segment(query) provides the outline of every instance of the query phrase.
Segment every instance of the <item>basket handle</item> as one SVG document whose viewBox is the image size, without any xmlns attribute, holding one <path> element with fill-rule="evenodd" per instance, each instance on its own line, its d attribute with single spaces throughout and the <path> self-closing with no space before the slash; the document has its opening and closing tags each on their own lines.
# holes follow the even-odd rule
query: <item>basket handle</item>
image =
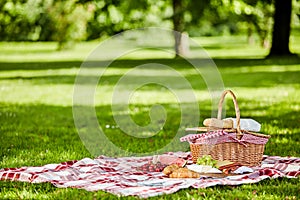
<svg viewBox="0 0 300 200">
<path fill-rule="evenodd" d="M 219 103 L 218 108 L 218 112 L 217 119 L 221 120 L 222 110 L 224 100 L 226 95 L 229 94 L 230 94 L 233 100 L 233 101 L 235 108 L 236 117 L 237 127 L 237 133 L 240 134 L 241 134 L 240 123 L 240 112 L 237 101 L 236 97 L 232 91 L 230 90 L 226 90 L 222 93 Z"/>
</svg>

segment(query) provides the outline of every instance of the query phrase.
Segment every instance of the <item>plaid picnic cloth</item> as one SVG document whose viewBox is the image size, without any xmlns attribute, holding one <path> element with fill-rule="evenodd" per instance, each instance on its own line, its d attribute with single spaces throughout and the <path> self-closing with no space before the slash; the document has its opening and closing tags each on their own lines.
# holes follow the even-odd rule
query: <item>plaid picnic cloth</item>
<svg viewBox="0 0 300 200">
<path fill-rule="evenodd" d="M 198 179 L 185 179 L 167 178 L 162 172 L 145 172 L 137 169 L 142 165 L 153 159 L 153 156 L 139 157 L 124 157 L 116 158 L 100 156 L 95 159 L 85 158 L 81 160 L 77 160 L 65 162 L 58 164 L 49 164 L 38 167 L 31 167 L 9 168 L 0 169 L 0 180 L 22 181 L 35 183 L 48 182 L 52 183 L 55 187 L 66 188 L 68 187 L 84 189 L 90 191 L 95 191 L 102 190 L 120 196 L 137 196 L 143 198 L 165 194 L 170 194 L 184 188 L 204 188 L 217 185 L 237 185 L 251 183 L 255 183 L 268 178 L 276 178 L 280 177 L 295 178 L 300 175 L 300 158 L 290 157 L 268 156 L 264 156 L 262 164 L 260 167 L 253 168 L 254 172 L 249 174 L 230 176 L 223 178 L 215 178 L 201 177 Z M 191 157 L 190 152 L 170 152 L 163 155 L 171 155 L 183 158 L 191 161 Z"/>
</svg>

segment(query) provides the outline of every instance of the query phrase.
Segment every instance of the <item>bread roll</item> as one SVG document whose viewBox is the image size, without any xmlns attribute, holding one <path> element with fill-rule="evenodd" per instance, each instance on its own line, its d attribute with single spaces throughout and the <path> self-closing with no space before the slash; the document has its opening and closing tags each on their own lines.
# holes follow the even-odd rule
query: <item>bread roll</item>
<svg viewBox="0 0 300 200">
<path fill-rule="evenodd" d="M 171 165 L 170 165 L 164 168 L 163 172 L 165 175 L 169 175 L 175 171 L 175 170 L 179 169 L 179 166 L 177 164 L 173 164 Z"/>
</svg>

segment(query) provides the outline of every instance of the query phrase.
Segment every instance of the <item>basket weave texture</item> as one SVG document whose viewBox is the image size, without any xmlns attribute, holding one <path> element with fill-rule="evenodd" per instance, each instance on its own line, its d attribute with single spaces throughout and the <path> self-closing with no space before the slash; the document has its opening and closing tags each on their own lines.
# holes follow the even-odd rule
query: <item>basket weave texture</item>
<svg viewBox="0 0 300 200">
<path fill-rule="evenodd" d="M 218 109 L 218 115 L 217 119 L 221 119 L 223 103 L 226 95 L 230 94 L 233 100 L 235 110 L 237 125 L 236 129 L 217 129 L 214 127 L 199 127 L 199 131 L 201 132 L 205 131 L 205 133 L 199 134 L 191 134 L 181 138 L 181 141 L 188 141 L 190 144 L 191 153 L 193 162 L 196 163 L 198 158 L 206 155 L 210 155 L 213 159 L 218 160 L 228 160 L 239 163 L 246 166 L 257 166 L 261 163 L 263 156 L 265 145 L 270 137 L 269 135 L 262 134 L 251 132 L 245 130 L 241 130 L 240 125 L 240 112 L 237 101 L 236 97 L 231 90 L 225 90 L 222 94 L 219 102 Z"/>
</svg>

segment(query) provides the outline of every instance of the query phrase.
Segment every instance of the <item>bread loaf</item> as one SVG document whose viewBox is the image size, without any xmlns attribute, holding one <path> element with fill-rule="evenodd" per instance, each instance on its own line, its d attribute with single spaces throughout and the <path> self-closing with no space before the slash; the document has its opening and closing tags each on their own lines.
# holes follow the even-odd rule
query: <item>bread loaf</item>
<svg viewBox="0 0 300 200">
<path fill-rule="evenodd" d="M 224 119 L 222 120 L 214 118 L 208 118 L 203 121 L 203 125 L 207 127 L 225 128 L 229 129 L 232 128 L 233 128 L 233 120 L 229 119 Z"/>
<path fill-rule="evenodd" d="M 190 170 L 186 168 L 180 168 L 172 172 L 169 176 L 171 178 L 199 178 L 200 176 L 201 175 L 196 172 Z"/>
</svg>

